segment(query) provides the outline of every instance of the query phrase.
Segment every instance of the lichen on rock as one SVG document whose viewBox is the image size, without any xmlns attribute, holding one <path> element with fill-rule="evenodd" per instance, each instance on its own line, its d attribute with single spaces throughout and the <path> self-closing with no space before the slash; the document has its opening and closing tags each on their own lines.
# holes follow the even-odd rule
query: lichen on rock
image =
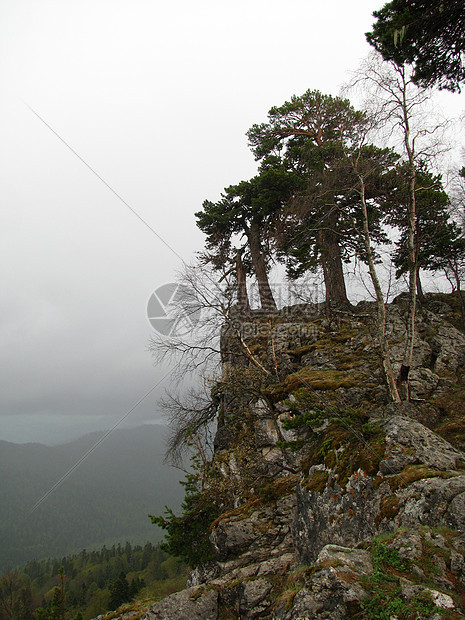
<svg viewBox="0 0 465 620">
<path fill-rule="evenodd" d="M 224 384 L 220 422 L 210 471 L 212 488 L 220 484 L 224 496 L 208 532 L 213 559 L 192 569 L 188 589 L 154 605 L 144 618 L 198 618 L 233 619 L 264 618 L 286 620 L 390 617 L 407 618 L 459 618 L 465 616 L 465 453 L 465 410 L 457 404 L 465 390 L 462 381 L 465 359 L 465 335 L 447 320 L 451 315 L 444 300 L 431 299 L 419 312 L 411 378 L 411 402 L 389 403 L 374 323 L 375 306 L 366 302 L 353 309 L 328 315 L 321 306 L 304 305 L 267 315 L 258 313 L 243 327 L 249 354 L 242 356 L 227 325 L 222 332 L 223 363 L 230 381 Z M 406 328 L 402 301 L 388 307 L 387 328 L 394 370 L 400 369 Z"/>
</svg>

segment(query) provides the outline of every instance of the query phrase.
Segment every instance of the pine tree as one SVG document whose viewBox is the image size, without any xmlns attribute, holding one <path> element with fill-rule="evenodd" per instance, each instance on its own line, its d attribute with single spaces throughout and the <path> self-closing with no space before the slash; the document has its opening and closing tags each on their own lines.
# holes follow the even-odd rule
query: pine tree
<svg viewBox="0 0 465 620">
<path fill-rule="evenodd" d="M 111 584 L 110 589 L 110 600 L 109 604 L 111 609 L 117 609 L 121 605 L 126 602 L 130 601 L 129 590 L 129 586 L 124 572 L 122 571 L 117 579 Z"/>
</svg>

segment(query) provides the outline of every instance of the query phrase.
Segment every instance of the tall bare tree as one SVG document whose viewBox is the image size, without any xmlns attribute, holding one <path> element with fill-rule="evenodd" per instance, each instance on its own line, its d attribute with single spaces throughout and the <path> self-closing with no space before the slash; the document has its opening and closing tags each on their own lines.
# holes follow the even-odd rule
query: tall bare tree
<svg viewBox="0 0 465 620">
<path fill-rule="evenodd" d="M 411 69 L 404 65 L 398 65 L 393 61 L 383 61 L 381 56 L 375 53 L 371 55 L 357 73 L 352 82 L 353 87 L 358 86 L 363 87 L 367 96 L 366 108 L 378 119 L 379 126 L 384 133 L 384 139 L 390 140 L 401 149 L 405 163 L 407 188 L 406 195 L 406 230 L 409 298 L 406 331 L 406 345 L 398 379 L 399 390 L 402 398 L 408 401 L 409 395 L 408 384 L 409 374 L 412 363 L 415 335 L 416 297 L 418 265 L 416 230 L 417 209 L 416 205 L 417 181 L 417 173 L 422 161 L 431 161 L 443 149 L 442 132 L 446 122 L 436 120 L 436 116 L 428 106 L 431 102 L 431 90 L 416 86 L 413 81 Z"/>
<path fill-rule="evenodd" d="M 354 177 L 353 189 L 359 195 L 362 226 L 360 233 L 363 243 L 365 255 L 365 259 L 375 294 L 377 311 L 376 327 L 383 366 L 391 399 L 395 402 L 400 402 L 400 397 L 392 365 L 388 340 L 386 336 L 386 308 L 384 295 L 376 266 L 376 258 L 371 229 L 373 205 L 373 194 L 379 199 L 383 193 L 382 186 L 388 193 L 392 182 L 392 177 L 391 173 L 398 159 L 398 155 L 388 148 L 382 149 L 366 142 L 376 122 L 376 117 L 365 116 L 365 125 L 360 125 L 357 133 L 353 135 L 352 144 L 344 146 L 344 151 Z M 376 191 L 372 192 L 375 185 Z"/>
</svg>

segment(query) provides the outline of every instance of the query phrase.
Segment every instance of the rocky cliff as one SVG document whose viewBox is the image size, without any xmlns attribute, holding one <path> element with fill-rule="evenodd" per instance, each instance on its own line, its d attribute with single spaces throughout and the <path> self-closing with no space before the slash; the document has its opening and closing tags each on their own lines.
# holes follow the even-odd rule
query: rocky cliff
<svg viewBox="0 0 465 620">
<path fill-rule="evenodd" d="M 302 306 L 285 309 L 270 316 L 257 313 L 251 322 L 223 329 L 223 376 L 221 382 L 221 405 L 214 456 L 206 475 L 206 493 L 218 513 L 206 530 L 210 552 L 191 572 L 187 589 L 162 600 L 144 613 L 143 619 L 231 619 L 268 618 L 283 620 L 311 618 L 465 618 L 465 412 L 464 395 L 465 338 L 451 298 L 430 295 L 418 313 L 414 361 L 410 375 L 411 401 L 398 404 L 389 403 L 376 337 L 374 305 L 364 302 L 352 310 L 328 313 L 323 306 Z M 394 369 L 400 368 L 405 334 L 405 307 L 402 297 L 388 307 L 388 333 Z"/>
</svg>

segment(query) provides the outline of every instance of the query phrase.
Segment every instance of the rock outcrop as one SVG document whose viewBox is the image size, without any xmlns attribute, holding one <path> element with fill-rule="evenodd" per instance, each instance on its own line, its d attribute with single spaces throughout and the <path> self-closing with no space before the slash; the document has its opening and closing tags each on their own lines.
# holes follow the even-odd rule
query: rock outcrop
<svg viewBox="0 0 465 620">
<path fill-rule="evenodd" d="M 224 367 L 223 404 L 211 474 L 224 493 L 217 518 L 209 527 L 212 558 L 192 570 L 187 589 L 157 603 L 141 617 L 147 620 L 158 618 L 186 620 L 201 619 L 266 618 L 283 620 L 363 618 L 465 618 L 465 417 L 463 376 L 465 360 L 465 336 L 453 323 L 456 317 L 445 301 L 432 296 L 418 315 L 414 361 L 410 375 L 411 403 L 389 403 L 373 325 L 374 306 L 365 302 L 352 311 L 327 316 L 319 306 L 294 307 L 241 326 L 249 349 L 245 358 L 227 328 L 223 334 Z M 398 370 L 402 361 L 405 324 L 403 303 L 401 298 L 389 308 L 388 332 L 394 369 Z M 266 381 L 259 378 L 260 366 L 268 370 Z"/>
</svg>

